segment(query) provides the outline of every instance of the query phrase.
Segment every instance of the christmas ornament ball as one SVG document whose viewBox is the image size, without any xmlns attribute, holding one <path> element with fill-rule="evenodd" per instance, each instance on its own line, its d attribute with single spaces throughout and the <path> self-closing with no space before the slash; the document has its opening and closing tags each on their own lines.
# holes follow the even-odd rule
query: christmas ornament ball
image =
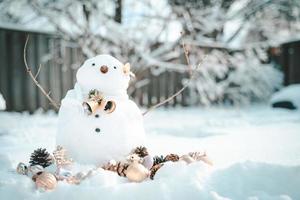
<svg viewBox="0 0 300 200">
<path fill-rule="evenodd" d="M 133 163 L 129 165 L 126 171 L 126 176 L 130 181 L 135 182 L 141 182 L 146 179 L 149 175 L 149 170 L 145 168 L 142 164 L 137 163 Z"/>
<path fill-rule="evenodd" d="M 42 172 L 34 176 L 35 183 L 37 188 L 40 188 L 46 190 L 53 190 L 57 185 L 57 181 L 56 177 L 52 174 L 47 172 Z"/>
<path fill-rule="evenodd" d="M 21 162 L 17 165 L 17 166 L 16 170 L 18 174 L 25 175 L 29 174 L 28 173 L 28 169 L 27 165 Z"/>
</svg>

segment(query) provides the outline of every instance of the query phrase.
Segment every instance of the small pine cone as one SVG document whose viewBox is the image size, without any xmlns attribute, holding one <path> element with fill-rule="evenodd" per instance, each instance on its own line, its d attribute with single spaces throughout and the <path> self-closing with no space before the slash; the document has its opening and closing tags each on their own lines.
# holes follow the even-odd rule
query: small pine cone
<svg viewBox="0 0 300 200">
<path fill-rule="evenodd" d="M 72 164 L 72 159 L 68 158 L 67 151 L 64 147 L 61 146 L 57 146 L 56 150 L 53 152 L 53 156 L 55 160 L 57 165 L 60 166 L 64 166 Z"/>
<path fill-rule="evenodd" d="M 153 180 L 156 173 L 163 165 L 163 163 L 159 163 L 161 164 L 157 164 L 153 166 L 150 170 L 150 179 Z"/>
<path fill-rule="evenodd" d="M 162 155 L 160 156 L 155 156 L 153 159 L 153 166 L 154 166 L 161 163 L 165 162 L 165 160 L 163 156 Z"/>
<path fill-rule="evenodd" d="M 168 155 L 164 158 L 165 162 L 170 161 L 175 162 L 179 160 L 179 156 L 176 154 L 170 154 Z"/>
<path fill-rule="evenodd" d="M 49 166 L 53 163 L 53 160 L 51 156 L 46 150 L 47 149 L 37 148 L 31 155 L 30 160 L 29 162 L 31 166 L 37 165 L 41 165 L 44 169 L 45 168 Z"/>
<path fill-rule="evenodd" d="M 133 151 L 133 153 L 137 154 L 139 157 L 143 158 L 148 155 L 149 155 L 147 148 L 143 146 L 139 146 L 141 147 L 136 147 Z"/>
<path fill-rule="evenodd" d="M 190 152 L 188 155 L 192 157 L 194 160 L 198 161 L 202 159 L 202 158 L 206 156 L 206 152 L 201 153 L 199 152 Z"/>
<path fill-rule="evenodd" d="M 117 165 L 108 163 L 109 164 L 107 164 L 103 166 L 102 165 L 102 169 L 115 172 L 117 171 Z"/>
<path fill-rule="evenodd" d="M 125 173 L 129 165 L 130 164 L 118 162 L 117 165 L 116 172 L 117 172 L 119 176 L 126 177 L 126 173 Z"/>
</svg>

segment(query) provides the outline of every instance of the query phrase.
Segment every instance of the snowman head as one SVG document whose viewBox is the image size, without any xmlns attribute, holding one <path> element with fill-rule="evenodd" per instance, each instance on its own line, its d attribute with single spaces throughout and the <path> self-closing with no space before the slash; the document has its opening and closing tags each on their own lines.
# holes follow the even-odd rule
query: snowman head
<svg viewBox="0 0 300 200">
<path fill-rule="evenodd" d="M 130 78 L 130 67 L 129 63 L 125 64 L 125 65 L 115 58 L 109 55 L 99 55 L 89 59 L 85 61 L 83 65 L 79 68 L 76 75 L 77 81 L 81 88 L 87 91 L 94 89 L 98 90 L 105 94 L 112 95 L 125 94 L 128 87 Z"/>
</svg>

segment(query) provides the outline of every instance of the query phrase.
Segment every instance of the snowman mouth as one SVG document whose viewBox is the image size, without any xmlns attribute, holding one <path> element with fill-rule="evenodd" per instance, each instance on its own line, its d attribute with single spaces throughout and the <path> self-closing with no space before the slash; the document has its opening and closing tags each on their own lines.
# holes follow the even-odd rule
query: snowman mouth
<svg viewBox="0 0 300 200">
<path fill-rule="evenodd" d="M 113 113 L 116 107 L 116 105 L 114 101 L 108 101 L 105 106 L 104 108 L 104 112 L 108 114 L 112 113 L 112 111 Z"/>
</svg>

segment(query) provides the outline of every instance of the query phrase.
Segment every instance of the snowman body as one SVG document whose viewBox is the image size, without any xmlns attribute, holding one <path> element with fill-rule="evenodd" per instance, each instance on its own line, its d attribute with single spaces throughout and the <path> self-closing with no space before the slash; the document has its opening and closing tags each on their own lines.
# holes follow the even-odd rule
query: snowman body
<svg viewBox="0 0 300 200">
<path fill-rule="evenodd" d="M 145 141 L 145 136 L 143 124 L 143 118 L 139 109 L 135 103 L 129 99 L 126 90 L 130 79 L 128 71 L 124 70 L 124 65 L 116 59 L 108 55 L 100 55 L 86 61 L 79 69 L 76 76 L 77 80 L 74 89 L 70 90 L 62 101 L 59 113 L 59 118 L 56 145 L 61 145 L 67 149 L 70 155 L 74 160 L 82 163 L 97 164 L 103 164 L 113 159 L 118 160 L 124 158 L 131 150 L 137 146 L 143 145 Z M 88 97 L 89 90 L 96 89 L 102 93 L 106 101 L 114 101 L 116 106 L 114 111 L 108 114 L 102 110 L 97 110 L 90 115 L 86 114 L 82 104 Z M 105 66 L 105 70 L 101 69 Z"/>
</svg>

